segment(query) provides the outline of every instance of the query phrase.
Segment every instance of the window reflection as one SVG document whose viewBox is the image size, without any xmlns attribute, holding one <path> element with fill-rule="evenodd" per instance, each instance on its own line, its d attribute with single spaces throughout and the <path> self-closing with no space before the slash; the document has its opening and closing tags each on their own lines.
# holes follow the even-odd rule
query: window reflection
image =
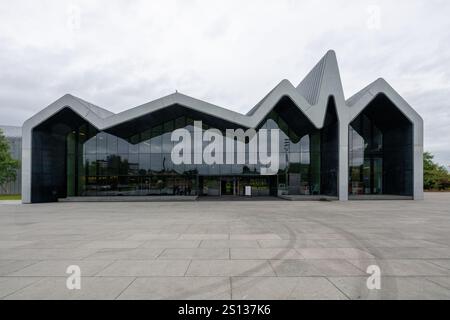
<svg viewBox="0 0 450 320">
<path fill-rule="evenodd" d="M 383 194 L 382 170 L 383 162 L 383 137 L 382 133 L 366 115 L 362 113 L 349 127 L 349 165 L 350 169 L 349 176 L 349 193 L 353 195 L 372 194 Z"/>
<path fill-rule="evenodd" d="M 222 188 L 230 188 L 229 178 L 232 178 L 233 194 L 244 194 L 244 185 L 251 184 L 257 194 L 264 195 L 274 190 L 296 195 L 306 195 L 321 194 L 321 164 L 321 132 L 317 128 L 304 133 L 301 128 L 291 128 L 285 120 L 273 110 L 261 124 L 259 129 L 280 129 L 280 148 L 278 152 L 280 167 L 277 175 L 270 177 L 260 177 L 260 164 L 249 163 L 250 158 L 258 158 L 258 154 L 249 154 L 249 140 L 246 141 L 245 164 L 190 164 L 174 165 L 171 160 L 171 152 L 174 144 L 170 139 L 172 131 L 178 128 L 185 128 L 193 132 L 193 119 L 186 117 L 179 117 L 148 128 L 130 137 L 120 137 L 108 132 L 98 132 L 79 140 L 80 146 L 77 150 L 81 165 L 77 171 L 70 171 L 70 176 L 79 175 L 77 192 L 71 185 L 71 194 L 84 195 L 143 195 L 162 194 L 191 195 L 204 194 L 204 190 L 209 189 L 213 193 Z M 381 145 L 381 137 L 375 134 L 371 148 L 376 149 Z M 70 167 L 74 161 L 75 149 L 71 147 L 67 154 Z M 215 127 L 204 121 L 204 130 Z M 67 136 L 72 146 L 75 142 L 75 136 Z M 67 185 L 74 184 L 74 178 L 70 178 Z M 375 163 L 376 168 L 382 167 L 380 163 Z M 224 155 L 219 151 L 219 156 L 225 159 Z M 378 186 L 380 181 L 373 182 Z M 355 146 L 355 154 L 359 152 Z M 354 161 L 360 161 L 355 156 Z"/>
</svg>

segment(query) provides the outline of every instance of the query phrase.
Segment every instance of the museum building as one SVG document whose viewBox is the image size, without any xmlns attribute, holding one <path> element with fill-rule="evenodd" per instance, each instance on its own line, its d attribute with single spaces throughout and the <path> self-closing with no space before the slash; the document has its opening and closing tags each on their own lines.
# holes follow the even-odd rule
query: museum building
<svg viewBox="0 0 450 320">
<path fill-rule="evenodd" d="M 271 196 L 345 200 L 372 199 L 423 199 L 423 121 L 407 102 L 383 79 L 378 79 L 348 99 L 344 96 L 335 53 L 330 50 L 297 87 L 284 79 L 245 115 L 185 95 L 178 92 L 117 114 L 111 112 L 68 94 L 62 97 L 26 121 L 22 129 L 22 202 L 27 203 L 51 202 L 70 197 L 171 196 L 219 196 L 238 197 L 246 195 L 246 190 L 251 190 L 251 196 Z M 194 124 L 201 122 L 203 132 L 213 129 L 226 135 L 226 130 L 279 130 L 277 149 L 270 152 L 278 158 L 278 171 L 265 175 L 259 163 L 229 163 L 224 160 L 213 164 L 199 163 L 175 163 L 171 154 L 176 143 L 171 135 L 179 128 L 194 132 Z M 251 159 L 253 149 L 249 147 L 250 139 L 246 139 L 243 158 Z"/>
</svg>

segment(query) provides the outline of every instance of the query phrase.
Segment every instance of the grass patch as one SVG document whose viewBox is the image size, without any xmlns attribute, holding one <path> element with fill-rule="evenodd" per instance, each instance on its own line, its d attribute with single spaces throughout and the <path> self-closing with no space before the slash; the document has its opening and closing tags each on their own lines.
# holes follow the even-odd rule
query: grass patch
<svg viewBox="0 0 450 320">
<path fill-rule="evenodd" d="M 21 195 L 0 195 L 0 201 L 3 200 L 21 200 Z"/>
</svg>

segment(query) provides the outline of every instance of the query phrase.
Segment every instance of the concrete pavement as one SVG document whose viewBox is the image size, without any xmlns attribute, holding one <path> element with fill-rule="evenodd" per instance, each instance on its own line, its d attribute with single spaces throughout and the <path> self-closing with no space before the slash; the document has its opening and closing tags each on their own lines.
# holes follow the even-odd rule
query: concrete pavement
<svg viewBox="0 0 450 320">
<path fill-rule="evenodd" d="M 297 202 L 287 201 L 218 201 L 130 203 L 61 203 L 22 205 L 16 203 L 0 204 L 0 299 L 450 299 L 450 193 L 426 194 L 426 201 Z M 81 269 L 81 290 L 68 290 L 66 286 L 66 267 L 77 264 Z M 381 268 L 381 290 L 368 290 L 366 284 L 368 275 L 366 271 L 371 264 Z"/>
</svg>

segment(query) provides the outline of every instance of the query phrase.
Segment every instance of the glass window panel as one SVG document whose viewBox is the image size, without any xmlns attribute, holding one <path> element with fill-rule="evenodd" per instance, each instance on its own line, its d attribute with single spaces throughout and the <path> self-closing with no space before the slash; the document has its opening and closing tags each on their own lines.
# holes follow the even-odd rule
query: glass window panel
<svg viewBox="0 0 450 320">
<path fill-rule="evenodd" d="M 135 144 L 131 143 L 129 145 L 129 153 L 132 154 L 138 154 L 139 152 L 139 144 Z"/>
<path fill-rule="evenodd" d="M 150 155 L 151 159 L 151 168 L 152 172 L 156 172 L 157 173 L 162 171 L 163 170 L 162 163 L 162 154 L 160 153 L 153 153 Z"/>
<path fill-rule="evenodd" d="M 220 166 L 218 165 L 209 165 L 209 174 L 212 175 L 220 175 Z"/>
<path fill-rule="evenodd" d="M 100 132 L 97 136 L 97 153 L 107 153 L 107 137 L 105 133 L 104 132 Z"/>
<path fill-rule="evenodd" d="M 140 136 L 140 140 L 142 141 L 151 139 L 152 135 L 152 129 L 150 129 L 152 128 L 148 129 L 142 132 Z"/>
<path fill-rule="evenodd" d="M 198 169 L 198 174 L 201 175 L 207 175 L 209 172 L 208 165 L 204 164 L 199 164 L 201 165 L 196 165 L 197 171 Z"/>
<path fill-rule="evenodd" d="M 242 174 L 243 172 L 244 165 L 240 165 L 236 164 L 237 165 L 231 165 L 233 175 L 234 174 Z"/>
<path fill-rule="evenodd" d="M 91 176 L 97 175 L 97 171 L 96 166 L 97 168 L 96 161 L 96 155 L 94 154 L 86 154 L 84 157 L 85 166 L 87 171 L 86 174 L 89 175 L 93 175 Z"/>
<path fill-rule="evenodd" d="M 174 129 L 174 121 L 170 120 L 172 121 L 168 121 L 163 124 L 163 132 L 165 133 L 169 132 L 169 133 L 173 131 Z"/>
<path fill-rule="evenodd" d="M 140 144 L 139 142 L 139 153 L 150 153 L 151 151 L 151 140 L 149 139 L 144 141 L 143 140 Z"/>
<path fill-rule="evenodd" d="M 84 143 L 84 153 L 89 154 L 94 154 L 97 152 L 97 148 L 96 143 L 97 145 L 97 136 L 95 136 L 91 138 Z"/>
<path fill-rule="evenodd" d="M 220 168 L 220 173 L 223 175 L 231 175 L 232 171 L 232 165 L 221 165 Z"/>
<path fill-rule="evenodd" d="M 147 173 L 150 169 L 150 154 L 148 153 L 143 153 L 139 154 L 139 175 L 146 175 Z"/>
<path fill-rule="evenodd" d="M 129 152 L 128 148 L 129 144 L 127 141 L 121 138 L 118 138 L 118 153 L 123 154 L 125 154 Z"/>
<path fill-rule="evenodd" d="M 121 159 L 118 171 L 119 176 L 120 175 L 128 175 L 129 171 L 129 165 L 128 154 L 120 154 L 120 159 Z"/>
<path fill-rule="evenodd" d="M 138 175 L 139 167 L 139 158 L 137 154 L 129 154 L 128 159 L 128 174 L 131 175 Z"/>
<path fill-rule="evenodd" d="M 161 153 L 162 151 L 162 136 L 158 136 L 151 139 L 151 153 Z"/>
<path fill-rule="evenodd" d="M 109 134 L 107 134 L 107 153 L 112 154 L 116 154 L 118 150 L 118 139 L 116 136 Z"/>
<path fill-rule="evenodd" d="M 97 154 L 97 169 L 98 175 L 107 175 L 107 169 L 108 165 L 107 160 L 107 155 L 105 154 Z"/>
<path fill-rule="evenodd" d="M 174 165 L 171 158 L 171 154 L 170 153 L 166 153 L 162 155 L 162 167 L 165 172 L 170 172 L 174 169 Z"/>
<path fill-rule="evenodd" d="M 300 163 L 302 164 L 309 165 L 311 160 L 310 159 L 310 153 L 308 152 L 302 152 L 300 155 Z"/>
<path fill-rule="evenodd" d="M 289 155 L 289 163 L 300 163 L 301 160 L 300 153 L 296 153 L 298 152 L 292 153 L 292 151 Z"/>
<path fill-rule="evenodd" d="M 175 120 L 175 129 L 184 128 L 186 124 L 186 122 L 185 117 L 180 117 Z"/>
<path fill-rule="evenodd" d="M 162 137 L 162 152 L 165 153 L 169 153 L 171 152 L 173 147 L 173 143 L 171 140 L 171 133 L 164 133 Z"/>
</svg>

